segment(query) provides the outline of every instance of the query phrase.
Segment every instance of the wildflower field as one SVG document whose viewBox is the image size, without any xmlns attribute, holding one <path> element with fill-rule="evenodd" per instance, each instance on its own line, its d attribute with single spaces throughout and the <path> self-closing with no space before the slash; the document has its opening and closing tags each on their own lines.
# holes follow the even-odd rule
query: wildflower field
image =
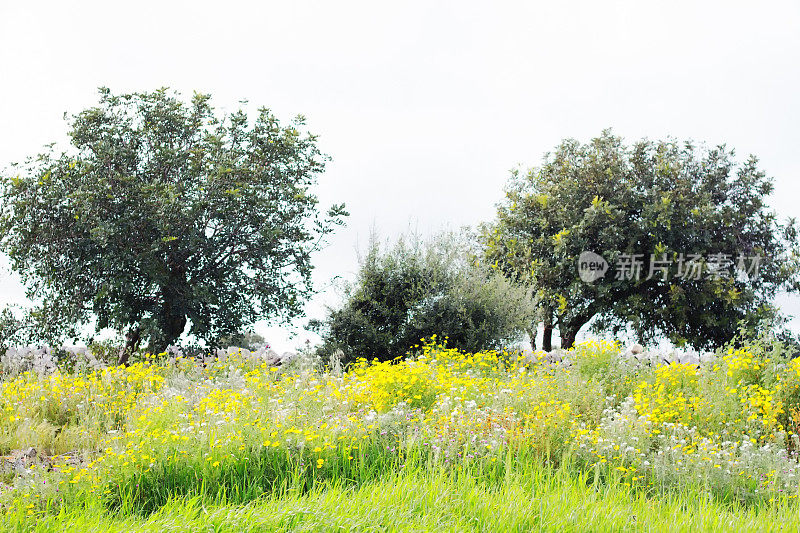
<svg viewBox="0 0 800 533">
<path fill-rule="evenodd" d="M 730 349 L 701 364 L 637 365 L 621 358 L 618 343 L 586 342 L 569 351 L 570 366 L 507 352 L 461 353 L 430 341 L 408 360 L 381 363 L 362 360 L 344 370 L 297 363 L 277 368 L 243 356 L 203 365 L 193 360 L 155 356 L 130 366 L 43 375 L 26 373 L 0 381 L 0 451 L 6 466 L 0 479 L 0 529 L 54 531 L 226 531 L 411 530 L 415 531 L 642 530 L 729 530 L 788 531 L 800 529 L 800 467 L 797 460 L 800 399 L 800 360 L 789 359 L 770 346 Z"/>
</svg>

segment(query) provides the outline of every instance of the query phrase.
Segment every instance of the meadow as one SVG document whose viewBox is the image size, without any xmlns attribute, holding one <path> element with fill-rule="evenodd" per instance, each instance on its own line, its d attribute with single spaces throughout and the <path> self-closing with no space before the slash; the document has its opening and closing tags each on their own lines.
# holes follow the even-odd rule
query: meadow
<svg viewBox="0 0 800 533">
<path fill-rule="evenodd" d="M 642 365 L 620 358 L 620 344 L 596 340 L 578 345 L 568 352 L 569 366 L 513 352 L 460 353 L 433 340 L 423 343 L 409 359 L 384 362 L 361 360 L 344 369 L 301 358 L 279 368 L 241 354 L 204 365 L 192 359 L 149 356 L 130 366 L 41 375 L 30 372 L 2 379 L 0 393 L 0 529 L 24 531 L 294 531 L 351 530 L 355 531 L 718 530 L 792 531 L 800 529 L 800 466 L 798 462 L 800 410 L 800 360 L 787 358 L 776 346 L 762 343 L 723 350 L 703 364 Z"/>
</svg>

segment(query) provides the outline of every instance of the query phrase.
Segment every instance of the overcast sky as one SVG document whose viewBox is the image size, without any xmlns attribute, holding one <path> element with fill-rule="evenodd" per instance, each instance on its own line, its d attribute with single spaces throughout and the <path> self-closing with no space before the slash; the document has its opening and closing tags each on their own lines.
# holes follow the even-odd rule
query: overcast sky
<svg viewBox="0 0 800 533">
<path fill-rule="evenodd" d="M 388 238 L 413 226 L 426 233 L 491 220 L 511 168 L 533 166 L 565 136 L 586 141 L 608 127 L 628 141 L 669 136 L 734 147 L 740 157 L 753 153 L 776 182 L 772 205 L 783 217 L 800 217 L 800 2 L 601 2 L 433 2 L 173 1 L 140 0 L 136 2 L 0 0 L 0 166 L 34 154 L 46 143 L 64 140 L 63 112 L 75 113 L 97 102 L 97 86 L 107 86 L 116 92 L 172 87 L 189 96 L 193 90 L 210 93 L 217 107 L 232 110 L 240 99 L 272 108 L 281 119 L 306 114 L 309 129 L 321 136 L 321 147 L 333 158 L 317 189 L 324 204 L 344 201 L 353 216 L 316 261 L 320 288 L 336 275 L 353 276 L 358 245 L 363 249 L 372 227 Z M 0 302 L 23 301 L 23 290 L 12 274 L 2 273 Z M 287 341 L 284 329 L 258 327 L 276 345 L 287 347 L 307 337 Z M 310 316 L 321 316 L 322 303 L 338 300 L 329 290 L 308 306 Z M 800 315 L 799 298 L 780 300 L 786 312 Z"/>
</svg>

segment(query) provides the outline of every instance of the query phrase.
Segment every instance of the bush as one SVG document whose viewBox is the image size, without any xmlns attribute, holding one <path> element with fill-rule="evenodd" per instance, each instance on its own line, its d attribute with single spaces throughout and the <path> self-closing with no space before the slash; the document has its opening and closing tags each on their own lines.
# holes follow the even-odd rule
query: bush
<svg viewBox="0 0 800 533">
<path fill-rule="evenodd" d="M 230 347 L 234 346 L 254 351 L 264 347 L 269 348 L 269 344 L 264 337 L 251 330 L 247 330 L 228 335 L 223 336 L 218 340 L 217 345 L 221 347 Z"/>
<path fill-rule="evenodd" d="M 345 288 L 343 306 L 337 310 L 330 310 L 326 321 L 312 321 L 311 325 L 324 336 L 320 352 L 324 358 L 340 349 L 346 364 L 358 357 L 376 358 L 383 361 L 403 356 L 423 339 L 436 335 L 446 338 L 448 346 L 471 352 L 500 347 L 504 343 L 515 340 L 533 322 L 534 310 L 528 291 L 482 265 L 475 258 L 468 238 L 454 234 L 446 234 L 425 242 L 417 236 L 400 239 L 393 248 L 384 251 L 374 237 L 371 241 L 368 252 L 362 260 L 356 280 Z"/>
</svg>

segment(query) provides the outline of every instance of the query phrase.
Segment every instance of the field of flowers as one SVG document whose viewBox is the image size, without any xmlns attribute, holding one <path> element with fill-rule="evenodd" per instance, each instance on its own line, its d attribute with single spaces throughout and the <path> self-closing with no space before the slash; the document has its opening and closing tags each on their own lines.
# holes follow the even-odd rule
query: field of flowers
<svg viewBox="0 0 800 533">
<path fill-rule="evenodd" d="M 41 375 L 29 372 L 0 381 L 0 528 L 20 530 L 192 530 L 215 523 L 213 530 L 397 530 L 526 530 L 534 528 L 610 530 L 648 528 L 794 530 L 798 529 L 800 388 L 800 360 L 786 358 L 769 345 L 729 350 L 702 364 L 638 365 L 622 359 L 617 343 L 587 342 L 571 350 L 569 366 L 507 352 L 460 353 L 433 341 L 422 344 L 417 354 L 407 360 L 381 363 L 362 360 L 346 369 L 308 366 L 302 358 L 280 368 L 243 356 L 203 365 L 191 359 L 154 357 L 130 366 Z"/>
</svg>

